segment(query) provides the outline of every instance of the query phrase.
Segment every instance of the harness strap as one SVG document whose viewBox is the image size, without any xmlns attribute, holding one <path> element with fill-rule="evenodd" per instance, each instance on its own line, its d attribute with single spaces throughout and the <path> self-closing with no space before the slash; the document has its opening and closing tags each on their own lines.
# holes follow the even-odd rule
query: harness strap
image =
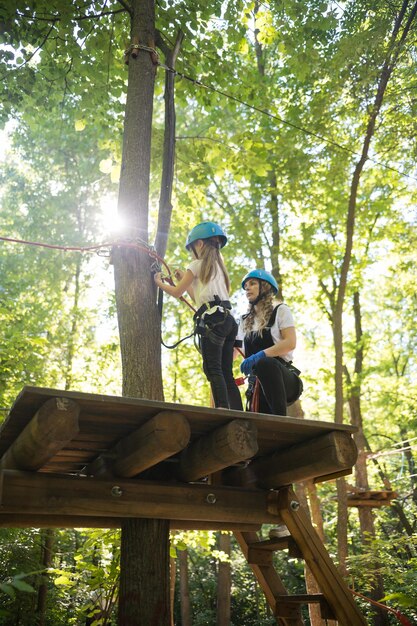
<svg viewBox="0 0 417 626">
<path fill-rule="evenodd" d="M 218 298 L 214 300 L 203 304 L 195 313 L 193 317 L 194 320 L 201 318 L 204 313 L 208 310 L 216 306 L 221 307 L 228 310 L 232 309 L 230 301 L 225 300 L 221 300 Z"/>
</svg>

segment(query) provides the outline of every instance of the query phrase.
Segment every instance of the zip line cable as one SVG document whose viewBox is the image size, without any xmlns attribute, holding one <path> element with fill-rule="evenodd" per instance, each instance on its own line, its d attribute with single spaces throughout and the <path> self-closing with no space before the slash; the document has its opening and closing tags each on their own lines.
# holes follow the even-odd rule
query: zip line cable
<svg viewBox="0 0 417 626">
<path fill-rule="evenodd" d="M 159 56 L 157 56 L 157 65 L 167 71 L 198 86 L 220 95 L 230 100 L 240 104 L 252 110 L 267 116 L 281 123 L 322 141 L 331 145 L 351 155 L 361 158 L 361 154 L 350 148 L 339 143 L 332 139 L 289 121 L 267 110 L 247 102 L 231 94 L 213 86 L 202 82 L 202 81 L 177 70 L 159 61 Z M 370 161 L 374 164 L 408 178 L 417 182 L 417 178 L 406 172 L 403 172 L 376 159 L 368 156 L 366 160 Z"/>
</svg>

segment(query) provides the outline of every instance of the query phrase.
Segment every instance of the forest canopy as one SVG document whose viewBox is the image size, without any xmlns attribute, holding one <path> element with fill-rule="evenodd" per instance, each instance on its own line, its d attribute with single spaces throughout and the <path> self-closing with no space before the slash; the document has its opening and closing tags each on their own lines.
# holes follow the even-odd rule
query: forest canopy
<svg viewBox="0 0 417 626">
<path fill-rule="evenodd" d="M 155 8 L 157 36 L 151 52 L 155 66 L 148 221 L 132 223 L 117 204 L 122 165 L 130 38 L 129 1 L 3 0 L 0 12 L 1 167 L 0 172 L 0 408 L 3 417 L 24 385 L 122 395 L 122 374 L 111 247 L 118 242 L 144 242 L 152 246 L 157 238 L 164 148 L 166 75 L 175 79 L 175 150 L 170 221 L 165 258 L 171 268 L 187 266 L 186 233 L 199 221 L 209 219 L 221 223 L 230 238 L 223 252 L 232 282 L 232 301 L 237 314 L 246 312 L 240 281 L 248 270 L 260 266 L 273 273 L 296 318 L 298 339 L 295 362 L 305 380 L 301 406 L 306 418 L 352 423 L 359 428 L 360 470 L 346 480 L 356 489 L 396 491 L 395 505 L 371 510 L 364 517 L 351 507 L 346 522 L 347 555 L 338 554 L 349 576 L 365 590 L 376 590 L 378 576 L 385 595 L 417 616 L 415 546 L 417 487 L 414 451 L 417 445 L 417 302 L 415 284 L 417 145 L 416 4 L 408 1 L 364 0 L 330 1 L 318 0 L 246 1 L 159 0 Z M 162 349 L 162 376 L 165 401 L 209 406 L 209 390 L 191 339 L 174 350 Z M 38 570 L 36 533 L 1 530 L 7 545 L 1 548 L 10 575 Z M 192 331 L 192 313 L 181 303 L 165 297 L 161 332 L 164 342 L 171 345 Z M 337 538 L 335 485 L 331 482 L 319 488 L 325 535 L 331 546 L 341 548 Z M 55 573 L 55 591 L 73 617 L 82 610 L 63 582 L 78 566 L 63 559 Z M 116 573 L 118 565 L 112 534 L 99 537 L 101 571 Z M 206 552 L 190 543 L 196 572 Z M 3 588 L 4 611 L 15 610 L 15 600 Z M 61 546 L 78 542 L 76 535 L 61 534 Z M 96 567 L 94 549 L 78 556 Z M 378 552 L 381 562 L 372 562 L 370 580 L 365 563 Z M 182 33 L 174 70 L 170 55 Z M 31 570 L 25 566 L 21 542 L 26 544 Z M 244 612 L 243 601 L 236 590 L 236 605 Z"/>
</svg>

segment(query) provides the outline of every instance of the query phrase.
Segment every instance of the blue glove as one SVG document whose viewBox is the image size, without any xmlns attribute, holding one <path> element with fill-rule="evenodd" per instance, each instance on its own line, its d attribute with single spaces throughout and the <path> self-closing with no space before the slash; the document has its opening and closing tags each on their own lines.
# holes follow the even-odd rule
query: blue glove
<svg viewBox="0 0 417 626">
<path fill-rule="evenodd" d="M 249 375 L 252 370 L 258 362 L 258 361 L 267 356 L 263 350 L 254 354 L 243 360 L 240 366 L 241 372 L 246 375 Z"/>
</svg>

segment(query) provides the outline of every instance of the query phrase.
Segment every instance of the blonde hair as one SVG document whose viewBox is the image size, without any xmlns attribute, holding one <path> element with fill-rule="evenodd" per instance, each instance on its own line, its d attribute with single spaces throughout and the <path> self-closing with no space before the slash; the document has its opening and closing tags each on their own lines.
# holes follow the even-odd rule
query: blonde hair
<svg viewBox="0 0 417 626">
<path fill-rule="evenodd" d="M 251 332 L 255 323 L 255 319 L 258 321 L 256 333 L 260 336 L 262 335 L 263 331 L 267 326 L 274 308 L 274 293 L 270 284 L 265 281 L 260 280 L 259 283 L 260 286 L 259 293 L 262 297 L 256 305 L 252 304 L 249 304 L 249 309 L 247 314 L 243 318 L 243 322 L 242 327 L 245 335 Z"/>
<path fill-rule="evenodd" d="M 220 250 L 221 242 L 219 236 L 215 236 L 207 239 L 203 239 L 203 247 L 198 258 L 202 260 L 200 275 L 200 279 L 203 284 L 207 284 L 210 280 L 216 276 L 219 268 L 222 272 L 226 284 L 227 292 L 230 293 L 230 280 Z"/>
</svg>

